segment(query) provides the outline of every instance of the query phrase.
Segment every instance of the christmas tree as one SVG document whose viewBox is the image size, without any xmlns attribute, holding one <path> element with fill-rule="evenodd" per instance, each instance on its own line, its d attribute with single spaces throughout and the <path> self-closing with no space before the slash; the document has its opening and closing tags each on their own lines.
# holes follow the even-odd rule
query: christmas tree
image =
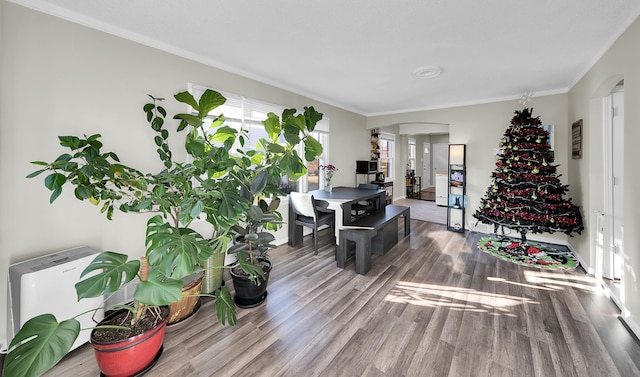
<svg viewBox="0 0 640 377">
<path fill-rule="evenodd" d="M 570 235 L 574 232 L 580 233 L 584 229 L 580 212 L 577 206 L 571 203 L 571 199 L 562 199 L 568 190 L 568 185 L 561 185 L 556 169 L 558 165 L 553 165 L 554 157 L 550 147 L 548 132 L 542 128 L 539 117 L 532 117 L 532 109 L 526 108 L 516 112 L 500 143 L 501 153 L 499 153 L 496 168 L 492 174 L 492 182 L 481 202 L 480 208 L 472 215 L 480 222 L 494 226 L 494 233 L 498 232 L 499 227 L 512 229 L 520 233 L 522 244 L 526 243 L 526 233 L 546 233 L 563 232 Z"/>
</svg>

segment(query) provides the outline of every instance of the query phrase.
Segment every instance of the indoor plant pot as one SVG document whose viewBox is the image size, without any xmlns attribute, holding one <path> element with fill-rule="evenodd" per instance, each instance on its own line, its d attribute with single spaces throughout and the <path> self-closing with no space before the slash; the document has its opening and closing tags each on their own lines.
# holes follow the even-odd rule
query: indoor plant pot
<svg viewBox="0 0 640 377">
<path fill-rule="evenodd" d="M 182 298 L 178 301 L 169 305 L 170 312 L 167 321 L 167 325 L 172 325 L 180 322 L 195 314 L 199 306 L 198 304 L 200 299 L 199 295 L 201 292 L 203 282 L 204 274 L 200 272 L 184 278 L 183 279 Z"/>
<path fill-rule="evenodd" d="M 154 326 L 140 334 L 129 337 L 123 340 L 111 341 L 96 340 L 100 332 L 108 330 L 99 327 L 92 330 L 90 339 L 98 365 L 103 375 L 107 377 L 124 377 L 138 375 L 153 366 L 162 353 L 162 348 L 169 311 L 168 307 L 160 307 L 160 314 Z M 108 323 L 117 323 L 123 321 L 116 318 L 123 316 L 132 315 L 126 308 L 112 312 L 98 326 Z"/>
<path fill-rule="evenodd" d="M 235 233 L 233 246 L 228 250 L 228 254 L 236 254 L 237 261 L 236 266 L 230 269 L 230 274 L 233 280 L 235 290 L 234 299 L 236 306 L 243 308 L 250 308 L 262 304 L 266 298 L 269 274 L 272 268 L 272 264 L 267 255 L 268 250 L 274 246 L 271 242 L 276 239 L 272 233 L 263 231 L 263 229 L 280 224 L 280 217 L 276 210 L 279 205 L 279 200 L 275 197 L 269 205 L 264 199 L 257 199 L 257 205 L 251 205 L 248 211 L 244 214 L 241 225 L 235 225 L 231 228 Z M 252 202 L 255 198 L 247 193 Z"/>
<path fill-rule="evenodd" d="M 257 276 L 257 282 L 253 279 L 239 267 L 236 267 L 229 270 L 234 286 L 235 293 L 234 296 L 234 301 L 237 306 L 241 308 L 251 308 L 261 305 L 265 300 L 267 296 L 267 289 L 268 281 L 272 265 L 271 261 L 265 258 L 257 258 L 264 272 L 264 276 Z"/>
<path fill-rule="evenodd" d="M 205 263 L 204 268 L 205 270 L 202 288 L 202 292 L 210 294 L 215 292 L 222 287 L 224 283 L 223 279 L 224 263 L 226 257 L 226 253 L 214 253 Z"/>
</svg>

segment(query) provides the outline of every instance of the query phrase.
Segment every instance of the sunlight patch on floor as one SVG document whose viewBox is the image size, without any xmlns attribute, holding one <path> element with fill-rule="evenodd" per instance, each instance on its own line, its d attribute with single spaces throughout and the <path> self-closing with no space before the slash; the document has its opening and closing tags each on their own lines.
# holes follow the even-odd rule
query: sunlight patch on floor
<svg viewBox="0 0 640 377">
<path fill-rule="evenodd" d="M 449 241 L 449 240 L 446 236 L 448 236 L 449 231 L 445 230 L 435 230 L 429 232 L 429 236 L 437 246 L 436 249 L 439 250 L 446 250 L 445 246 L 446 246 Z M 445 235 L 445 237 L 437 237 L 441 234 Z"/>
<path fill-rule="evenodd" d="M 563 290 L 569 287 L 589 292 L 595 293 L 601 291 L 599 286 L 591 276 L 579 274 L 565 274 L 553 271 L 537 270 L 525 270 L 524 275 L 527 282 L 535 285 L 535 287 L 539 289 L 546 288 L 557 290 Z"/>
<path fill-rule="evenodd" d="M 487 277 L 487 280 L 497 282 L 513 285 L 527 288 L 552 291 L 556 289 L 554 289 L 546 287 L 543 287 L 536 285 L 525 284 L 517 282 L 510 281 L 503 278 L 493 277 Z"/>
<path fill-rule="evenodd" d="M 510 312 L 510 308 L 518 305 L 535 304 L 539 303 L 531 299 L 508 295 L 483 292 L 472 289 L 439 285 L 408 282 L 399 281 L 396 285 L 385 298 L 386 301 L 429 307 L 446 307 L 453 310 L 490 313 L 494 314 L 511 316 Z"/>
</svg>

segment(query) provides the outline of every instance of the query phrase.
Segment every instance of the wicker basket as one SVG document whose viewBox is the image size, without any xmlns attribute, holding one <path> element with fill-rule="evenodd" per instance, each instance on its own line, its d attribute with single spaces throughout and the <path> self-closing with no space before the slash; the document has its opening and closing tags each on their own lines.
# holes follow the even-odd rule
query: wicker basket
<svg viewBox="0 0 640 377">
<path fill-rule="evenodd" d="M 177 323 L 191 315 L 200 297 L 198 295 L 201 291 L 203 278 L 203 274 L 199 274 L 195 276 L 196 279 L 184 285 L 182 292 L 183 296 L 181 300 L 169 305 L 170 313 L 167 322 L 169 324 Z"/>
</svg>

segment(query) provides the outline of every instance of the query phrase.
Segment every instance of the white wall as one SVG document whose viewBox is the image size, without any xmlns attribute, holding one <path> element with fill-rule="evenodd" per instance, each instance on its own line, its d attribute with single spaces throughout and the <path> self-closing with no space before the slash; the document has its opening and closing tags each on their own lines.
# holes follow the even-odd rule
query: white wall
<svg viewBox="0 0 640 377">
<path fill-rule="evenodd" d="M 102 133 L 105 146 L 118 154 L 121 161 L 146 171 L 161 170 L 150 131 L 142 111 L 148 94 L 169 98 L 164 104 L 169 113 L 184 112 L 185 108 L 172 99 L 173 94 L 186 90 L 188 81 L 300 109 L 306 105 L 312 105 L 331 119 L 330 160 L 341 169 L 335 177 L 335 185 L 352 185 L 355 169 L 354 160 L 368 158 L 370 145 L 364 117 L 304 97 L 75 24 L 2 1 L 1 29 L 3 58 L 0 74 L 0 207 L 3 215 L 0 221 L 0 269 L 3 273 L 0 283 L 0 339 L 5 338 L 6 304 L 6 272 L 9 264 L 79 245 L 86 245 L 101 250 L 112 250 L 138 256 L 144 252 L 144 228 L 147 216 L 116 213 L 112 222 L 108 221 L 90 203 L 77 201 L 68 189 L 52 206 L 42 178 L 30 179 L 24 177 L 37 168 L 29 161 L 40 160 L 51 161 L 63 152 L 57 141 L 57 135 Z M 173 153 L 182 152 L 182 136 L 171 135 Z"/>
<path fill-rule="evenodd" d="M 620 79 L 624 79 L 625 98 L 624 131 L 625 140 L 624 149 L 624 196 L 626 209 L 624 215 L 625 230 L 624 235 L 624 275 L 622 281 L 624 288 L 624 294 L 621 300 L 626 307 L 625 315 L 631 325 L 640 323 L 640 234 L 637 230 L 640 226 L 640 198 L 638 194 L 640 186 L 640 173 L 636 161 L 640 160 L 640 129 L 638 125 L 640 121 L 640 75 L 640 19 L 634 22 L 576 85 L 572 89 L 569 94 L 569 109 L 568 114 L 570 123 L 583 118 L 583 159 L 569 161 L 569 181 L 571 185 L 582 188 L 581 198 L 586 210 L 589 214 L 596 210 L 605 213 L 604 183 L 603 146 L 602 98 L 607 95 Z M 589 215 L 586 233 L 576 239 L 574 244 L 594 263 L 595 259 L 595 223 L 593 215 Z M 636 334 L 640 330 L 636 325 Z"/>
</svg>

